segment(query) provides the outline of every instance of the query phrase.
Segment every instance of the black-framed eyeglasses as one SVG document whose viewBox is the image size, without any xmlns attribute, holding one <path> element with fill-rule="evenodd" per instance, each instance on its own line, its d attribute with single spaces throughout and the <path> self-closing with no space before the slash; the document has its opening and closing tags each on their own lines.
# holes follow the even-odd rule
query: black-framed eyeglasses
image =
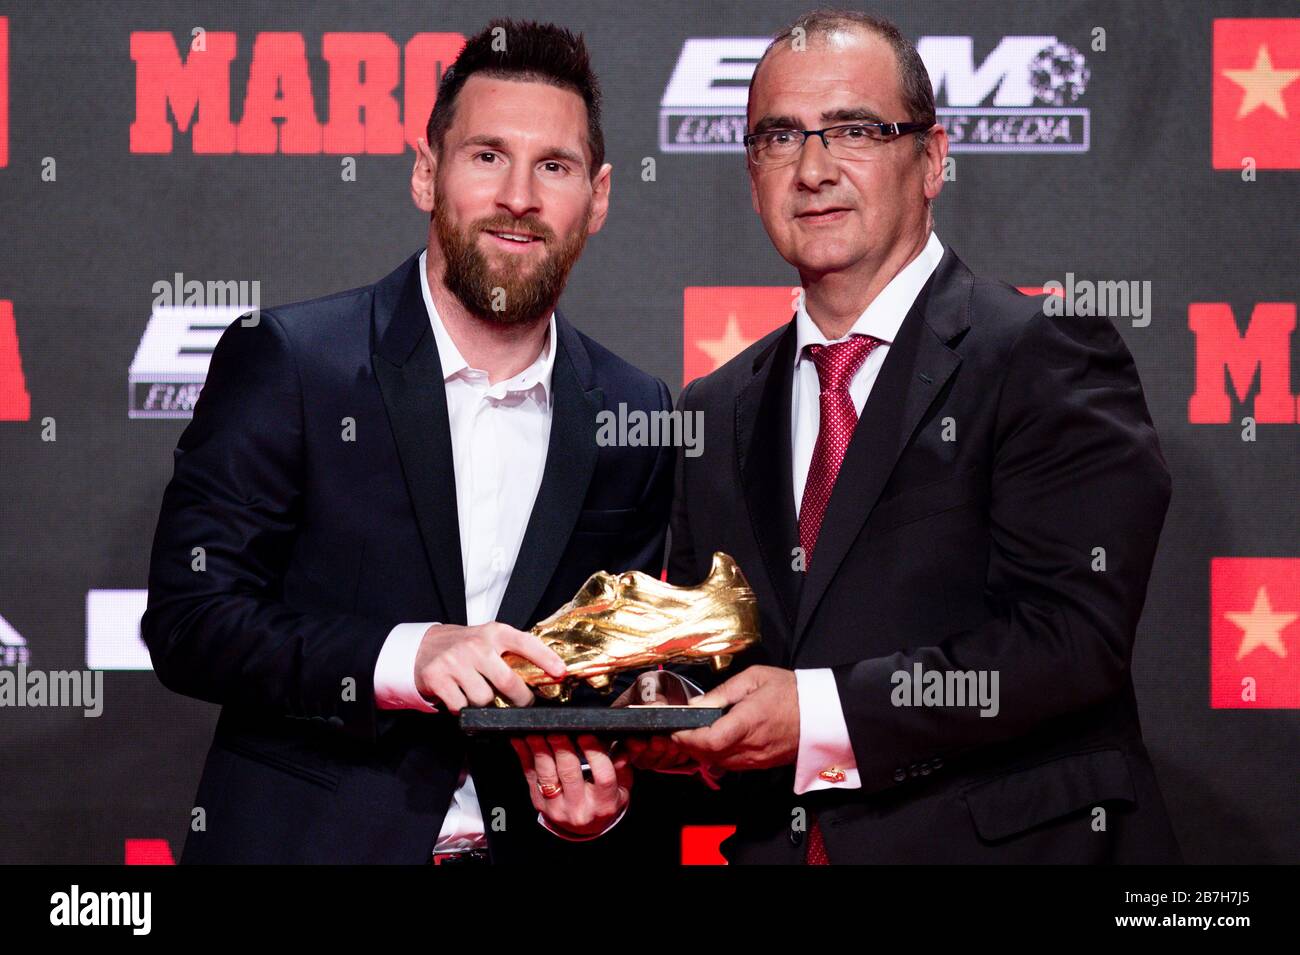
<svg viewBox="0 0 1300 955">
<path fill-rule="evenodd" d="M 857 123 L 837 125 L 818 130 L 806 130 L 777 128 L 746 135 L 743 139 L 750 160 L 759 165 L 781 165 L 797 159 L 808 137 L 818 136 L 829 153 L 838 159 L 862 159 L 864 152 L 879 144 L 890 141 L 899 136 L 928 130 L 931 124 L 922 122 L 899 123 Z"/>
</svg>

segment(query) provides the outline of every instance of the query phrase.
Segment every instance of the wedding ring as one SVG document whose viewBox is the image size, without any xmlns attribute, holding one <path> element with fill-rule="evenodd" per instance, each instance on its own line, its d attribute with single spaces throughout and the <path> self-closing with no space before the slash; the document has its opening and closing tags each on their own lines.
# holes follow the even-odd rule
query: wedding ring
<svg viewBox="0 0 1300 955">
<path fill-rule="evenodd" d="M 562 787 L 558 784 L 539 782 L 538 787 L 544 798 L 551 799 L 558 797 L 562 791 Z"/>
</svg>

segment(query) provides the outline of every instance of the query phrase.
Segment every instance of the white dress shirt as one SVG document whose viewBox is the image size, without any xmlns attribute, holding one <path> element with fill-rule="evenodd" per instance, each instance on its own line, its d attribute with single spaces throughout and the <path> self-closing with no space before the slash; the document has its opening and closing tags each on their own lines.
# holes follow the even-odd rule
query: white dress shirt
<svg viewBox="0 0 1300 955">
<path fill-rule="evenodd" d="M 800 731 L 794 790 L 796 794 L 827 788 L 860 788 L 861 784 L 832 669 L 795 669 L 800 719 Z M 850 380 L 849 393 L 859 417 L 900 326 L 923 287 L 939 263 L 945 249 L 932 231 L 924 249 L 883 288 L 840 342 L 855 334 L 870 335 L 887 343 L 877 346 Z M 808 344 L 830 344 L 807 313 L 802 295 L 796 314 L 797 343 L 792 394 L 792 473 L 795 508 L 798 517 L 820 423 L 820 381 L 814 362 L 804 353 Z"/>
<path fill-rule="evenodd" d="M 551 315 L 546 341 L 536 361 L 510 379 L 491 384 L 487 372 L 468 366 L 436 311 L 429 287 L 426 268 L 427 250 L 419 259 L 421 287 L 437 347 L 444 378 L 453 453 L 456 499 L 468 627 L 494 621 L 506 591 L 543 475 L 548 450 L 552 413 L 551 377 L 557 344 L 555 315 Z M 376 703 L 380 709 L 413 709 L 436 713 L 438 708 L 418 692 L 413 674 L 419 645 L 431 622 L 398 624 L 389 634 L 377 660 L 374 681 Z M 471 774 L 464 768 L 434 847 L 435 852 L 486 847 L 485 825 Z"/>
</svg>

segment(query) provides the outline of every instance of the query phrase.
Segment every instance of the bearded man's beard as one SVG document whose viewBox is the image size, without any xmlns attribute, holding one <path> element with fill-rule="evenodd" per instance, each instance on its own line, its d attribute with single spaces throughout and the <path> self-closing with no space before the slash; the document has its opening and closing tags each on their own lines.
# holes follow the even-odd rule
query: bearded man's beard
<svg viewBox="0 0 1300 955">
<path fill-rule="evenodd" d="M 459 232 L 450 220 L 444 203 L 435 200 L 434 219 L 436 232 L 446 265 L 443 282 L 471 314 L 482 320 L 503 325 L 525 324 L 548 318 L 586 241 L 586 219 L 557 245 L 553 230 L 532 216 L 519 219 L 505 215 L 478 220 Z M 505 232 L 518 231 L 532 233 L 553 248 L 539 259 L 534 256 L 518 256 L 519 262 L 510 261 L 516 257 L 504 253 L 494 265 L 478 245 L 479 235 L 488 230 Z"/>
</svg>

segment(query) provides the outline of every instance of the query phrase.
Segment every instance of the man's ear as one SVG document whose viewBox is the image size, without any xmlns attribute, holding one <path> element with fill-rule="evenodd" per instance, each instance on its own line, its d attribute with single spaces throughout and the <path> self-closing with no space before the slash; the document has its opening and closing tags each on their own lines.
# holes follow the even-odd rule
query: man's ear
<svg viewBox="0 0 1300 955">
<path fill-rule="evenodd" d="M 423 138 L 418 138 L 417 143 L 416 156 L 411 179 L 411 190 L 412 200 L 416 207 L 426 213 L 431 213 L 434 207 L 436 184 L 437 158 Z"/>
<path fill-rule="evenodd" d="M 608 213 L 611 185 L 612 164 L 605 163 L 593 179 L 593 197 L 588 226 L 588 235 L 594 235 L 602 228 Z"/>
<path fill-rule="evenodd" d="M 755 170 L 753 164 L 747 161 L 746 164 L 749 175 L 749 180 L 751 196 L 751 204 L 755 213 L 761 215 L 758 193 L 755 177 Z"/>
<path fill-rule="evenodd" d="M 944 165 L 948 154 L 949 144 L 945 129 L 937 124 L 930 128 L 923 158 L 925 164 L 924 193 L 927 200 L 934 201 L 939 195 L 943 186 Z"/>
</svg>

